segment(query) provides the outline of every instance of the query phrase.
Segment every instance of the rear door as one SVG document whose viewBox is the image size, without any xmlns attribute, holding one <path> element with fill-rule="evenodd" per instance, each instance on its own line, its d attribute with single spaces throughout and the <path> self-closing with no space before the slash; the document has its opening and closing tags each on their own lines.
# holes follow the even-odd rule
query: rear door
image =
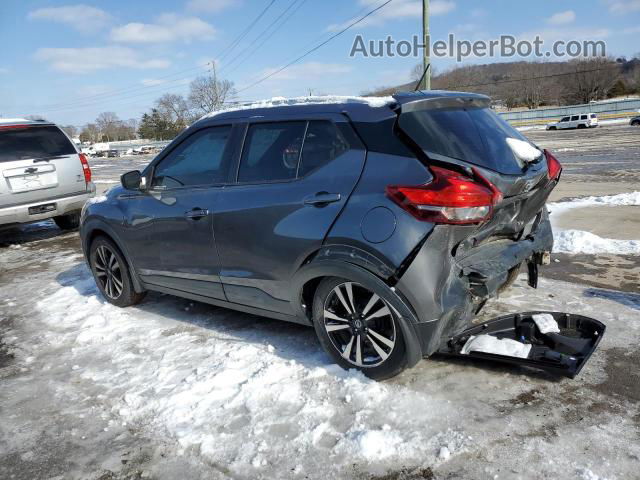
<svg viewBox="0 0 640 480">
<path fill-rule="evenodd" d="M 86 184 L 82 166 L 76 148 L 66 135 L 55 125 L 23 124 L 25 125 L 0 125 L 0 207 L 37 202 L 86 192 Z"/>
<path fill-rule="evenodd" d="M 237 170 L 237 184 L 223 188 L 215 207 L 214 222 L 216 241 L 222 264 L 221 278 L 228 301 L 287 314 L 293 313 L 289 300 L 289 280 L 308 256 L 321 246 L 326 235 L 354 188 L 364 166 L 365 152 L 357 142 L 344 117 L 336 115 L 316 118 L 309 121 L 305 119 L 273 122 L 258 122 L 247 125 L 244 143 Z"/>
<path fill-rule="evenodd" d="M 575 116 L 571 116 L 570 124 L 570 128 L 577 128 L 579 124 L 579 115 L 573 115 Z"/>
</svg>

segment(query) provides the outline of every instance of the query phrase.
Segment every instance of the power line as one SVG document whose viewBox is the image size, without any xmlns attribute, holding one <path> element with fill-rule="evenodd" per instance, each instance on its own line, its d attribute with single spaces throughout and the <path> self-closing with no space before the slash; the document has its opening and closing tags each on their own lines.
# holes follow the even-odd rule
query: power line
<svg viewBox="0 0 640 480">
<path fill-rule="evenodd" d="M 228 73 L 227 71 L 227 75 L 233 72 L 262 47 L 303 5 L 308 0 L 293 0 L 286 9 L 259 34 L 240 52 L 233 58 L 222 66 L 221 71 L 225 71 L 247 52 L 250 53 Z M 261 38 L 262 42 L 255 48 L 251 49 Z M 269 31 L 274 25 L 276 26 L 269 34 Z M 298 4 L 295 9 L 291 10 L 294 5 Z M 289 16 L 285 16 L 291 9 Z M 278 23 L 282 18 L 282 22 Z"/>
<path fill-rule="evenodd" d="M 275 2 L 275 0 L 272 0 L 260 13 L 240 35 L 226 48 L 226 52 L 220 56 L 219 60 L 221 60 L 227 56 L 242 40 L 257 23 L 266 13 L 269 9 Z"/>
<path fill-rule="evenodd" d="M 142 90 L 147 90 L 151 88 L 166 88 L 166 83 L 172 83 L 181 82 L 188 79 L 192 79 L 192 77 L 185 77 L 156 85 L 134 85 L 110 92 L 106 92 L 88 96 L 69 102 L 44 105 L 45 111 L 53 111 L 45 109 L 55 108 L 59 106 L 64 107 L 74 105 L 79 107 L 89 105 L 84 102 L 93 99 L 103 99 L 116 97 L 124 94 Z M 223 58 L 234 49 L 237 45 L 251 30 L 274 4 L 276 0 L 272 0 L 254 19 L 233 41 L 221 50 L 220 58 Z M 159 77 L 158 80 L 162 80 L 186 73 L 204 69 L 212 63 L 207 61 L 207 63 L 174 72 L 174 73 Z"/>
<path fill-rule="evenodd" d="M 239 93 L 253 87 L 274 76 L 298 62 L 319 49 L 351 28 L 360 23 L 393 1 L 394 0 L 387 0 L 382 4 L 375 8 L 329 37 L 329 38 L 317 45 L 287 64 L 275 71 L 265 76 L 248 86 L 236 91 Z M 55 111 L 67 110 L 77 108 L 81 108 L 95 104 L 96 102 L 82 104 L 68 105 L 61 108 L 45 110 L 48 113 Z M 139 98 L 153 92 L 148 91 L 118 99 L 119 102 L 135 98 Z M 157 87 L 166 88 L 162 85 Z M 106 99 L 103 98 L 98 104 Z M 177 80 L 172 82 L 173 83 L 182 80 Z"/>
<path fill-rule="evenodd" d="M 306 52 L 287 64 L 273 72 L 266 75 L 248 86 L 238 90 L 237 93 L 240 93 L 249 89 L 276 75 L 298 62 L 312 53 L 316 51 L 354 26 L 360 23 L 368 17 L 392 2 L 394 0 L 387 0 L 381 5 L 372 10 L 357 20 L 353 22 L 330 37 L 326 40 Z"/>
</svg>

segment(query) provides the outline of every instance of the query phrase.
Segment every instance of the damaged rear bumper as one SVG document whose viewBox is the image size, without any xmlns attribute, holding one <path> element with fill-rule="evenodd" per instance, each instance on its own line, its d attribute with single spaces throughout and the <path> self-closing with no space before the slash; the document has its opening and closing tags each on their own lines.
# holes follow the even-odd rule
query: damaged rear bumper
<svg viewBox="0 0 640 480">
<path fill-rule="evenodd" d="M 526 262 L 536 267 L 529 269 L 530 276 L 537 276 L 537 265 L 541 265 L 553 247 L 553 235 L 551 226 L 545 213 L 538 225 L 535 232 L 525 236 L 519 241 L 505 240 L 495 241 L 483 246 L 474 248 L 472 252 L 457 262 L 461 272 L 462 276 L 469 279 L 470 292 L 477 299 L 484 300 L 494 295 L 507 280 L 510 270 Z M 530 284 L 535 287 L 537 283 L 534 278 L 530 278 Z"/>
<path fill-rule="evenodd" d="M 463 252 L 457 251 L 462 239 L 468 236 L 468 231 L 449 227 L 435 228 L 410 265 L 397 282 L 396 288 L 412 307 L 419 321 L 414 326 L 421 345 L 423 356 L 428 356 L 439 350 L 449 339 L 461 333 L 468 328 L 479 309 L 488 298 L 496 295 L 498 291 L 507 281 L 510 272 L 525 262 L 536 266 L 529 272 L 537 276 L 537 265 L 547 258 L 553 246 L 553 235 L 547 212 L 543 209 L 529 228 L 524 230 L 518 240 L 500 239 L 470 248 Z M 448 255 L 443 253 L 442 245 L 447 245 Z"/>
</svg>

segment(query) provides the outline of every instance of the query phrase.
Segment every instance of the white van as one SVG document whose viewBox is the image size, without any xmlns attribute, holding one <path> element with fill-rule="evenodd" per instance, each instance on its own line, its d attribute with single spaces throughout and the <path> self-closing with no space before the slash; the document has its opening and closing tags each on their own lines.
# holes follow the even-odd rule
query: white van
<svg viewBox="0 0 640 480">
<path fill-rule="evenodd" d="M 91 181 L 91 172 L 85 154 L 79 153 L 77 148 L 66 134 L 53 123 L 20 119 L 0 119 L 0 228 L 17 224 L 27 223 L 52 218 L 61 229 L 72 229 L 78 226 L 80 212 L 86 200 L 95 195 L 95 186 Z"/>
<path fill-rule="evenodd" d="M 549 130 L 565 129 L 586 128 L 598 127 L 598 119 L 596 113 L 587 113 L 585 114 L 581 114 L 563 117 L 560 121 L 547 124 L 546 129 Z"/>
</svg>

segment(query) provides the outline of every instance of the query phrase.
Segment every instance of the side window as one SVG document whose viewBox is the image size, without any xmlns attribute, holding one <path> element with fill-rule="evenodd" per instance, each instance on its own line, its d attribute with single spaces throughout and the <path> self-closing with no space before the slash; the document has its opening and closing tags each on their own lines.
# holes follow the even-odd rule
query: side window
<svg viewBox="0 0 640 480">
<path fill-rule="evenodd" d="M 335 124 L 329 121 L 310 121 L 308 127 L 303 146 L 302 156 L 298 174 L 298 177 L 302 177 L 314 170 L 328 163 L 348 150 L 349 146 Z"/>
<path fill-rule="evenodd" d="M 239 169 L 238 176 L 238 182 L 264 182 L 293 179 L 296 177 L 302 142 L 307 122 L 301 121 L 289 122 L 265 123 L 250 125 L 246 136 Z"/>
<path fill-rule="evenodd" d="M 223 126 L 203 129 L 188 137 L 174 149 L 156 166 L 152 183 L 152 187 L 158 187 L 171 188 L 219 183 L 226 181 L 230 159 L 229 152 L 225 152 L 229 137 L 231 133 L 231 126 Z"/>
<path fill-rule="evenodd" d="M 579 116 L 575 115 L 577 116 L 572 116 L 571 119 L 571 121 L 577 121 L 579 118 Z"/>
<path fill-rule="evenodd" d="M 570 121 L 570 117 L 563 117 L 561 120 L 561 122 L 566 122 Z"/>
<path fill-rule="evenodd" d="M 581 120 L 587 120 L 588 118 L 588 116 L 586 115 L 581 115 Z"/>
</svg>

